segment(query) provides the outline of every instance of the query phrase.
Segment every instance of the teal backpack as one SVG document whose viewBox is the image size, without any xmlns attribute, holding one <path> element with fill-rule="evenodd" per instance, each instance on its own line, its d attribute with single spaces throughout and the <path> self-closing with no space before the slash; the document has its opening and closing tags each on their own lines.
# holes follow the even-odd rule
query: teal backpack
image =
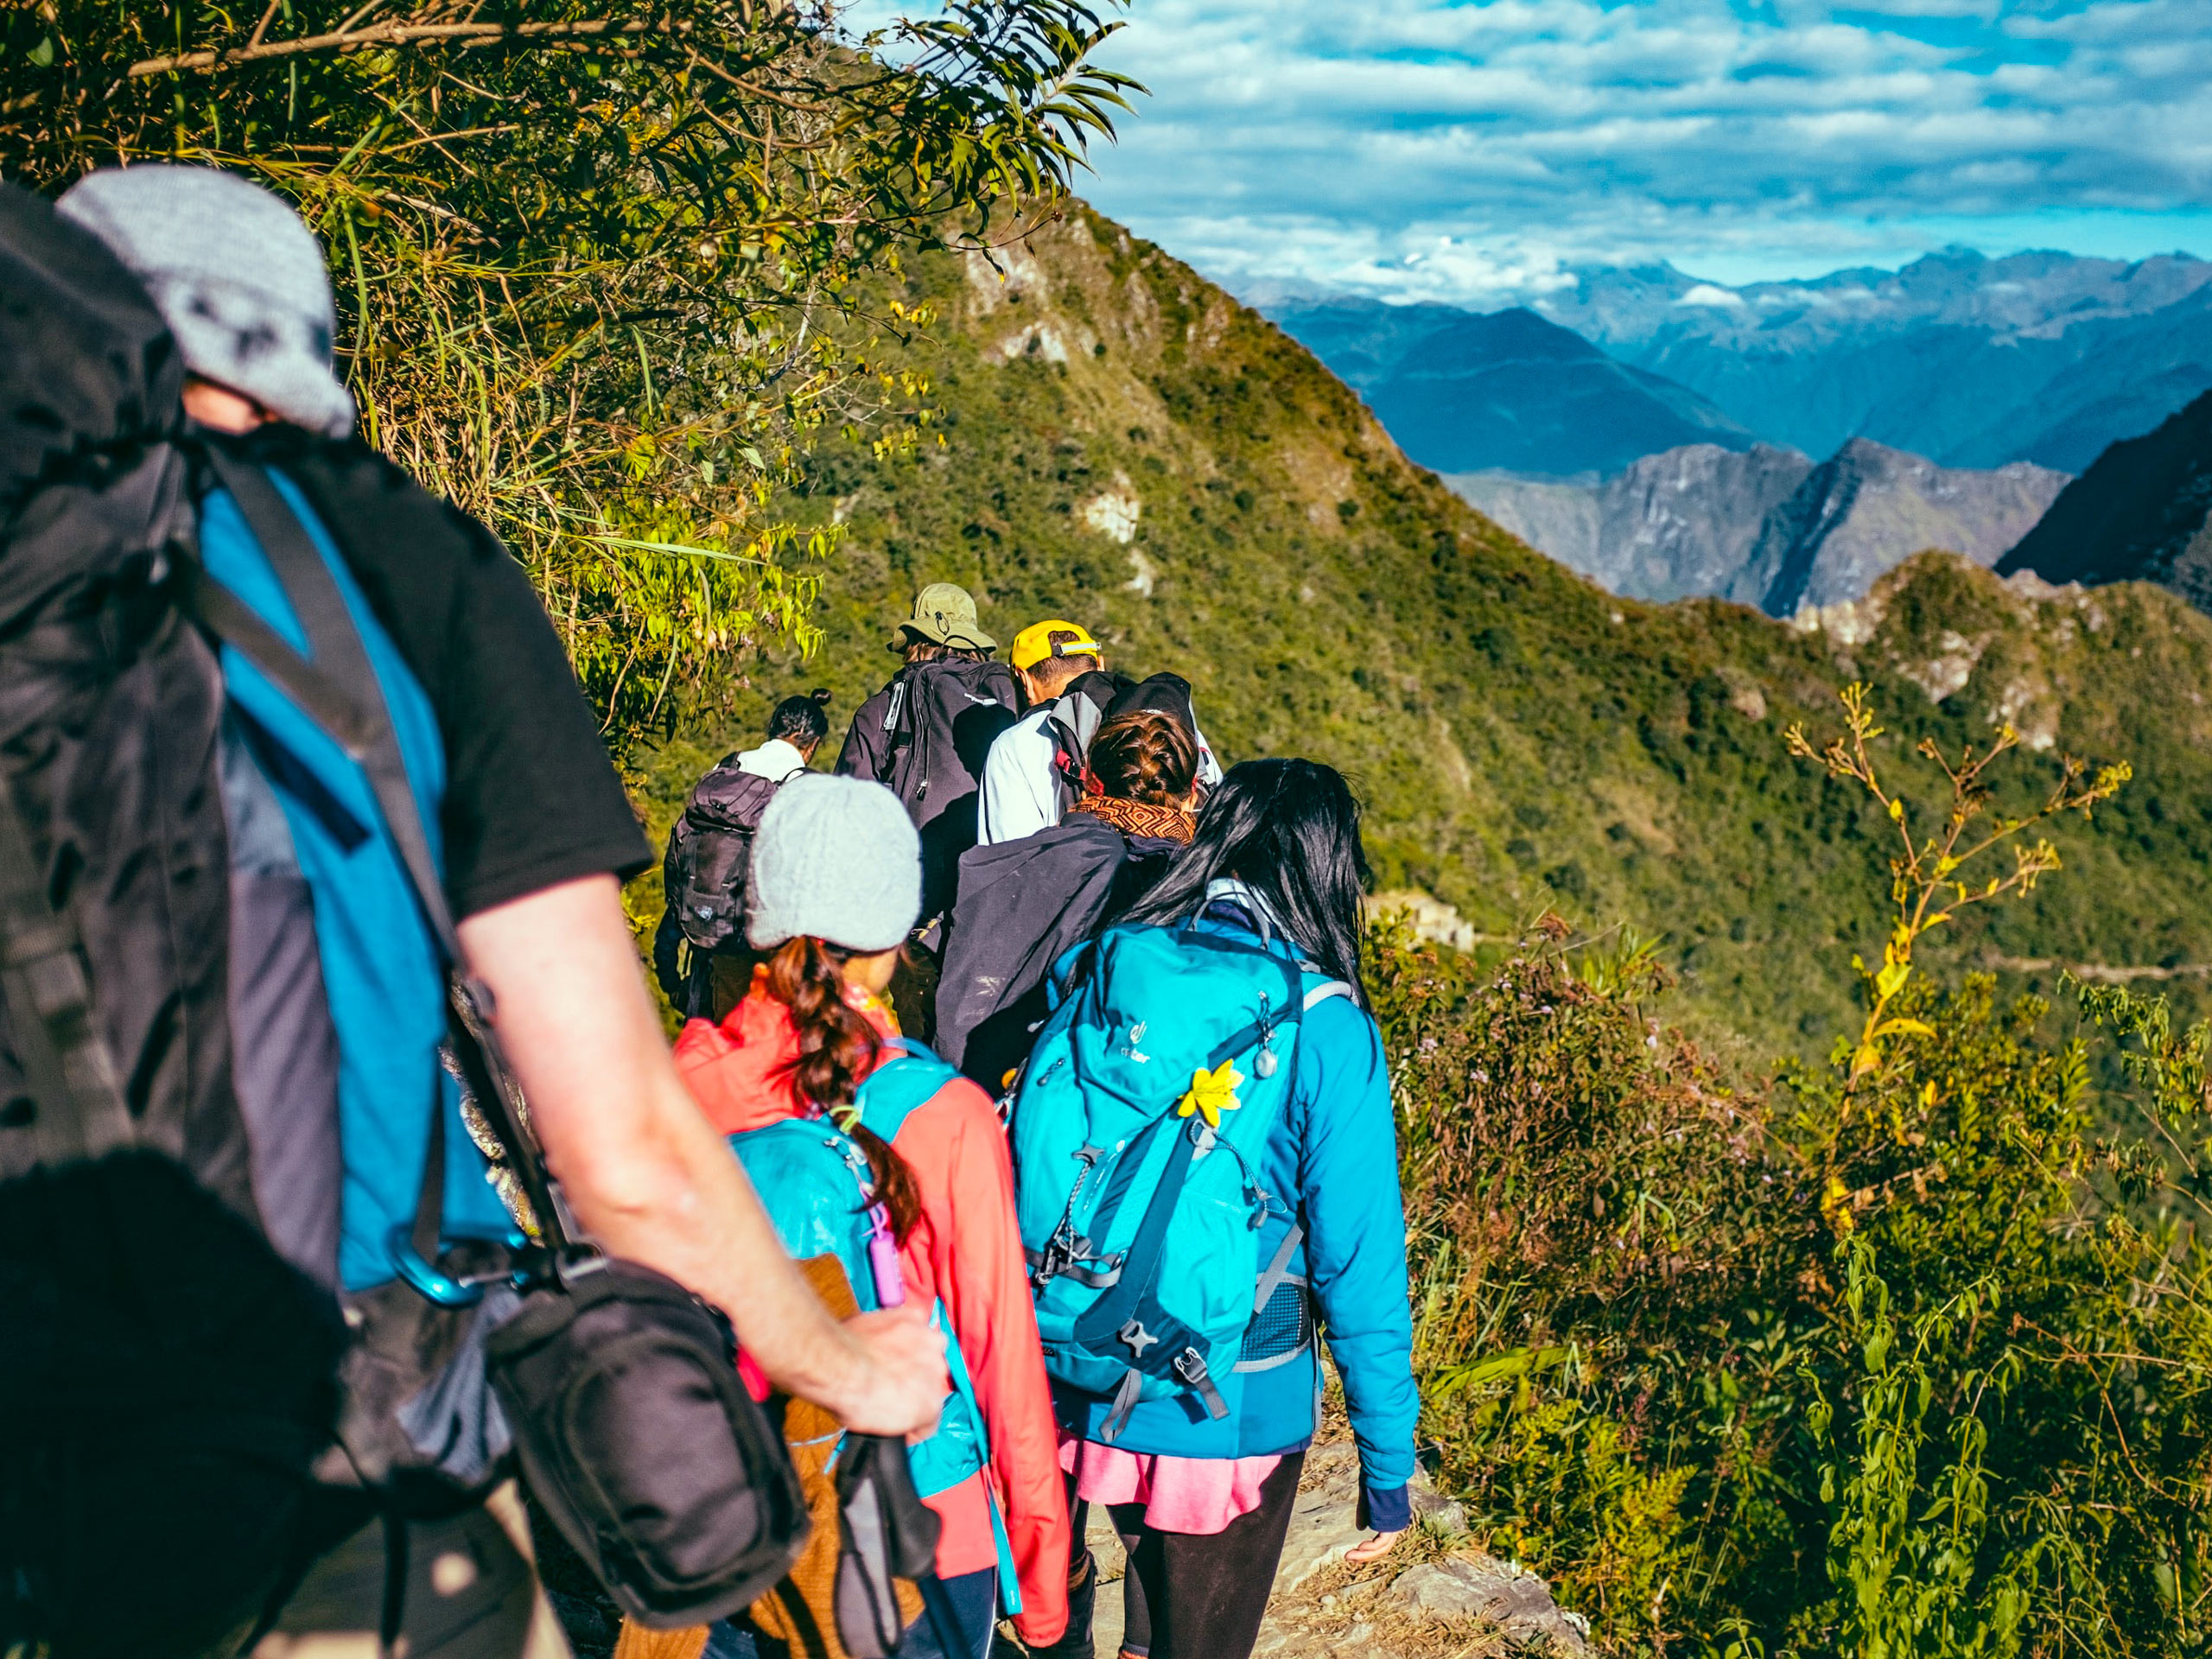
<svg viewBox="0 0 2212 1659">
<path fill-rule="evenodd" d="M 865 1153 L 830 1116 L 788 1118 L 729 1138 L 787 1252 L 798 1261 L 830 1254 L 842 1262 L 861 1310 L 879 1308 L 872 1176 Z M 916 1492 L 926 1497 L 952 1488 L 988 1465 L 989 1449 L 984 1421 L 965 1362 L 939 1301 L 931 1310 L 931 1325 L 944 1333 L 951 1384 L 935 1433 L 907 1449 Z M 910 1114 L 962 1074 L 925 1046 L 902 1037 L 887 1046 L 895 1052 L 861 1084 L 855 1100 L 861 1123 L 889 1144 Z M 990 1512 L 1000 1558 L 1001 1592 L 1009 1614 L 1020 1611 L 1009 1542 L 994 1497 Z"/>
<path fill-rule="evenodd" d="M 1215 1420 L 1231 1414 L 1238 1372 L 1283 1363 L 1288 1355 L 1247 1355 L 1246 1333 L 1277 1295 L 1303 1296 L 1287 1270 L 1302 1236 L 1292 1204 L 1262 1185 L 1262 1154 L 1293 1084 L 1297 1037 L 1305 1012 L 1351 989 L 1279 951 L 1188 924 L 1109 928 L 1077 962 L 1077 984 L 1044 1026 L 1019 1087 L 1010 1126 L 1018 1210 L 1048 1372 L 1059 1381 L 1115 1402 L 1103 1433 L 1110 1444 L 1140 1401 L 1193 1395 Z M 1271 1212 L 1293 1223 L 1268 1261 L 1260 1260 L 1262 1230 Z"/>
</svg>

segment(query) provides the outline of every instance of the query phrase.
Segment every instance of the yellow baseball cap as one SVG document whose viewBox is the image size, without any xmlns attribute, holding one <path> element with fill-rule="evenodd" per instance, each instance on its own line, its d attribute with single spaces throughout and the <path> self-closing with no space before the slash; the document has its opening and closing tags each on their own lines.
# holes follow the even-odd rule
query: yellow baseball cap
<svg viewBox="0 0 2212 1659">
<path fill-rule="evenodd" d="M 1039 622 L 1016 634 L 1009 657 L 1012 667 L 1026 671 L 1051 658 L 1071 656 L 1100 656 L 1103 650 L 1087 630 L 1070 620 L 1054 619 Z"/>
</svg>

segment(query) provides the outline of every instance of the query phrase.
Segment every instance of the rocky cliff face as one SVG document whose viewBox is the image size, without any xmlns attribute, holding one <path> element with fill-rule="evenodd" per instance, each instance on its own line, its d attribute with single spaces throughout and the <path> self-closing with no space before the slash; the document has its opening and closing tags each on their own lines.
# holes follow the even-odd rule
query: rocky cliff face
<svg viewBox="0 0 2212 1659">
<path fill-rule="evenodd" d="M 1609 480 L 1546 480 L 1497 473 L 1453 475 L 1446 480 L 1464 499 L 1522 539 L 1619 594 L 1659 601 L 1725 593 L 1744 567 L 1768 516 L 1791 495 L 1815 467 L 1800 453 L 1761 443 L 1743 453 L 1698 443 L 1641 459 Z"/>
<path fill-rule="evenodd" d="M 1443 474 L 1444 481 L 1466 502 L 1514 536 L 1571 569 L 1596 579 L 1616 592 L 1632 592 L 1607 581 L 1603 574 L 1603 537 L 1602 480 L 1592 476 L 1568 480 L 1496 470 Z"/>
<path fill-rule="evenodd" d="M 2050 582 L 2094 584 L 2128 580 L 2154 581 L 2177 592 L 2202 609 L 2212 611 L 2212 393 L 2207 393 L 2144 436 L 2113 444 L 2061 494 L 2047 513 L 1999 563 L 2000 574 L 2030 570 Z"/>
<path fill-rule="evenodd" d="M 1662 600 L 1725 593 L 1750 556 L 1766 522 L 1796 491 L 1815 467 L 1809 458 L 1794 450 L 1762 444 L 1740 455 L 1699 445 L 1648 458 L 1630 467 L 1606 486 L 1603 508 L 1605 556 L 1595 575 L 1609 587 Z"/>
<path fill-rule="evenodd" d="M 1763 524 L 1749 557 L 1724 594 L 1779 616 L 1793 616 L 1803 605 L 1824 606 L 1863 597 L 1878 577 L 1917 552 L 1931 547 L 1957 552 L 1980 564 L 1993 565 L 2043 516 L 2067 482 L 2067 475 L 2024 461 L 1985 472 L 1940 467 L 1924 459 L 1857 438 L 1809 474 Z"/>
<path fill-rule="evenodd" d="M 2066 482 L 2065 475 L 2023 462 L 1986 472 L 1948 468 L 1866 440 L 1855 440 L 1820 466 L 1799 452 L 1762 444 L 1741 453 L 1697 444 L 1646 457 L 1603 481 L 1539 481 L 1489 473 L 1447 479 L 1462 497 L 1513 532 L 1620 595 L 1662 601 L 1694 596 L 1726 596 L 1779 615 L 1864 596 L 1879 576 L 1923 549 L 1942 548 L 1990 565 L 2037 520 Z"/>
</svg>

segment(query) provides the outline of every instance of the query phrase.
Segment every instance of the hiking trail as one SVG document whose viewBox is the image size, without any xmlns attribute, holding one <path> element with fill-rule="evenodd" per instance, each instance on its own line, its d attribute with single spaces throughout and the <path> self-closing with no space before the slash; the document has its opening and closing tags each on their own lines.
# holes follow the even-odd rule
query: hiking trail
<svg viewBox="0 0 2212 1659">
<path fill-rule="evenodd" d="M 1424 1472 L 1412 1483 L 1415 1522 L 1387 1557 L 1357 1567 L 1345 1565 L 1344 1553 L 1365 1535 L 1356 1521 L 1359 1470 L 1355 1447 L 1347 1437 L 1317 1442 L 1308 1457 L 1255 1659 L 1319 1659 L 1319 1656 L 1357 1653 L 1367 1659 L 1484 1659 L 1525 1651 L 1580 1656 L 1591 1652 L 1580 1618 L 1558 1608 L 1543 1578 L 1476 1548 L 1460 1505 L 1439 1495 Z M 1093 1627 L 1097 1659 L 1113 1659 L 1122 1636 L 1123 1551 L 1102 1508 L 1092 1506 L 1089 1537 L 1103 1576 Z"/>
</svg>

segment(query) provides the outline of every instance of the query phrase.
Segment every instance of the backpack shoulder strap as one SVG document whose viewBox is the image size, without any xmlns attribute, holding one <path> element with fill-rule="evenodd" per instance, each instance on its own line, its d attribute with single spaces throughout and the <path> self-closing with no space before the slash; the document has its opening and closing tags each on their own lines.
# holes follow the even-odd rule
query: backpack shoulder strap
<svg viewBox="0 0 2212 1659">
<path fill-rule="evenodd" d="M 574 1250 L 534 1141 L 523 1124 L 518 1090 L 493 1032 L 490 991 L 467 976 L 451 912 L 374 671 L 335 580 L 305 528 L 262 468 L 211 445 L 207 454 L 215 476 L 230 491 L 283 587 L 308 638 L 313 658 L 301 654 L 242 601 L 195 564 L 185 567 L 181 603 L 211 632 L 234 647 L 329 733 L 364 769 L 429 927 L 448 963 L 454 1053 L 470 1090 L 508 1157 L 547 1244 L 558 1255 Z M 427 1178 L 413 1237 L 434 1236 L 440 1184 Z M 434 1129 L 442 1126 L 442 1112 L 433 1114 Z"/>
<path fill-rule="evenodd" d="M 279 578 L 308 637 L 320 685 L 296 673 L 278 674 L 261 659 L 271 639 L 284 648 L 277 661 L 307 662 L 264 624 L 269 639 L 232 636 L 225 630 L 238 620 L 221 604 L 227 590 L 202 574 L 194 578 L 189 597 L 204 620 L 289 694 L 296 683 L 319 705 L 306 709 L 321 724 L 330 715 L 329 730 L 365 771 L 432 932 L 451 963 L 461 960 L 453 920 L 372 665 L 340 588 L 308 532 L 263 468 L 213 447 L 208 455 L 215 475 L 236 502 Z M 207 615 L 211 598 L 219 616 Z"/>
<path fill-rule="evenodd" d="M 889 1055 L 860 1085 L 855 1099 L 863 1124 L 887 1142 L 893 1141 L 910 1113 L 933 1098 L 947 1084 L 962 1074 L 919 1041 L 901 1037 L 892 1039 L 885 1046 Z"/>
<path fill-rule="evenodd" d="M 1344 981 L 1331 979 L 1314 985 L 1305 992 L 1301 1004 L 1303 1011 L 1310 1012 L 1323 1001 L 1340 997 L 1357 1001 L 1353 988 Z"/>
</svg>

